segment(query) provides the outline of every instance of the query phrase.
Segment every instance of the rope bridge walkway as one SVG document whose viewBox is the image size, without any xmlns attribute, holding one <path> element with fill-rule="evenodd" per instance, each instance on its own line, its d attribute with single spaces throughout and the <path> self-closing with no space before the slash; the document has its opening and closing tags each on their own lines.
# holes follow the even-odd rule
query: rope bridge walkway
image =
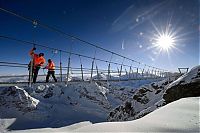
<svg viewBox="0 0 200 133">
<path fill-rule="evenodd" d="M 68 34 L 63 31 L 59 29 L 40 22 L 40 21 L 23 16 L 10 11 L 0 7 L 0 11 L 15 17 L 27 22 L 33 27 L 33 31 L 39 27 L 46 30 L 57 34 L 69 42 L 68 46 L 71 47 L 67 50 L 65 50 L 54 47 L 49 47 L 48 44 L 41 43 L 37 43 L 34 41 L 30 41 L 10 36 L 0 34 L 0 41 L 8 41 L 14 43 L 15 45 L 26 46 L 30 48 L 37 47 L 37 50 L 40 49 L 48 51 L 51 51 L 51 59 L 59 61 L 56 64 L 56 76 L 58 79 L 58 83 L 63 82 L 67 83 L 70 82 L 79 82 L 106 81 L 104 82 L 113 81 L 117 82 L 120 81 L 140 80 L 153 79 L 161 79 L 169 77 L 169 71 L 162 69 L 131 59 L 113 51 L 108 50 L 99 46 L 96 44 L 83 40 L 76 36 Z M 23 84 L 31 86 L 33 81 L 28 81 L 29 74 L 19 75 L 15 74 L 13 75 L 0 75 L 0 86 L 7 85 Z M 6 69 L 13 68 L 22 69 L 28 73 L 28 62 L 23 63 L 15 61 L 0 61 L 0 69 L 6 66 Z M 83 45 L 85 49 L 92 48 L 95 55 L 89 55 L 75 51 L 74 51 L 76 44 Z M 41 75 L 42 70 L 41 69 L 38 78 L 39 79 L 37 83 L 43 83 L 46 76 L 44 69 Z M 98 51 L 100 53 L 105 52 L 108 56 L 106 60 L 97 55 Z M 87 63 L 85 64 L 84 60 L 87 60 Z M 76 62 L 76 65 L 75 65 L 71 62 Z M 121 59 L 121 62 L 116 60 Z"/>
</svg>

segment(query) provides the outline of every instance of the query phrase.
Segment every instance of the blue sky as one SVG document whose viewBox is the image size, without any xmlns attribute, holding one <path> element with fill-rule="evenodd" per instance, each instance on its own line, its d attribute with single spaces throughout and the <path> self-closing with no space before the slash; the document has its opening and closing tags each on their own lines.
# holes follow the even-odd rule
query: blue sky
<svg viewBox="0 0 200 133">
<path fill-rule="evenodd" d="M 21 15 L 29 17 L 38 20 L 43 23 L 53 26 L 69 34 L 76 35 L 82 39 L 96 44 L 104 48 L 118 53 L 133 59 L 144 63 L 150 65 L 164 69 L 175 71 L 179 67 L 192 67 L 199 64 L 199 0 L 59 0 L 55 1 L 45 0 L 39 1 L 41 0 L 0 0 L 0 7 L 10 10 Z M 72 51 L 91 56 L 93 56 L 95 49 L 83 44 L 80 42 L 67 39 L 55 33 L 38 26 L 35 28 L 31 24 L 13 16 L 0 11 L 0 34 L 9 36 L 29 41 L 33 41 L 45 45 L 65 50 L 69 50 L 71 44 L 72 46 Z M 0 61 L 5 61 L 25 63 L 29 62 L 30 58 L 28 52 L 31 46 L 22 45 L 16 42 L 0 39 L 1 43 Z M 175 40 L 175 47 L 168 51 L 170 52 L 163 51 L 159 52 L 156 48 L 152 48 L 152 43 L 153 39 L 158 32 L 165 31 L 166 27 L 174 34 Z M 59 54 L 53 54 L 52 51 L 37 47 L 37 52 L 44 52 L 46 59 L 53 58 L 58 65 L 59 61 Z M 111 54 L 97 50 L 96 58 L 110 60 Z M 73 67 L 80 66 L 79 58 L 74 56 L 72 62 Z M 9 73 L 17 70 L 0 67 L 0 73 Z M 86 59 L 82 59 L 85 67 L 90 67 L 90 61 Z M 114 56 L 111 60 L 121 63 L 123 59 Z M 65 66 L 66 65 L 68 56 L 67 54 L 63 54 L 62 57 Z M 105 63 L 97 62 L 98 65 L 105 68 L 106 64 Z M 125 61 L 127 63 L 131 62 Z"/>
</svg>

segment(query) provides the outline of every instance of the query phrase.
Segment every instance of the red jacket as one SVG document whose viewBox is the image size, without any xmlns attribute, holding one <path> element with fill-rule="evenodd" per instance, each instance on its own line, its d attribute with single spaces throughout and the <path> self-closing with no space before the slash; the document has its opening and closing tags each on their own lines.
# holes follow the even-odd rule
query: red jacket
<svg viewBox="0 0 200 133">
<path fill-rule="evenodd" d="M 53 61 L 50 62 L 52 63 L 48 63 L 48 64 L 45 68 L 49 70 L 50 71 L 54 71 L 55 69 L 55 65 Z"/>
<path fill-rule="evenodd" d="M 29 54 L 33 59 L 34 67 L 40 65 L 38 66 L 43 66 L 45 63 L 46 62 L 43 56 L 39 57 L 39 55 L 34 53 L 34 50 L 31 50 L 29 53 Z"/>
</svg>

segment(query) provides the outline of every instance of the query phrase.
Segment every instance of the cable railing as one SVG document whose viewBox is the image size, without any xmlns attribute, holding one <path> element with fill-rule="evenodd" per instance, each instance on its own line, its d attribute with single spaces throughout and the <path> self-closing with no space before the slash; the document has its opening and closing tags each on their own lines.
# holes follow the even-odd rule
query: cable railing
<svg viewBox="0 0 200 133">
<path fill-rule="evenodd" d="M 31 23 L 35 27 L 39 26 L 49 30 L 55 32 L 73 42 L 76 40 L 77 41 L 81 42 L 81 44 L 86 44 L 90 46 L 94 47 L 95 54 L 91 56 L 77 52 L 72 51 L 72 43 L 69 51 L 52 47 L 50 47 L 46 44 L 42 43 L 38 43 L 31 41 L 24 40 L 17 38 L 9 36 L 4 35 L 0 35 L 1 39 L 12 41 L 17 45 L 25 45 L 29 47 L 34 47 L 41 48 L 49 50 L 56 50 L 59 55 L 59 66 L 57 63 L 55 69 L 57 77 L 59 77 L 59 82 L 66 82 L 71 81 L 72 78 L 76 77 L 80 77 L 79 80 L 84 81 L 88 80 L 91 82 L 94 80 L 103 80 L 99 78 L 103 75 L 105 80 L 106 81 L 110 81 L 114 80 L 118 81 L 125 80 L 136 80 L 152 78 L 162 78 L 167 77 L 169 72 L 166 70 L 154 67 L 129 58 L 112 51 L 108 50 L 97 45 L 84 40 L 76 36 L 68 34 L 56 28 L 27 17 L 25 17 L 5 9 L 1 8 L 0 7 L 0 11 L 7 13 L 26 21 Z M 28 69 L 28 64 L 24 63 L 10 62 L 6 62 L 0 61 L 0 67 L 8 67 L 13 68 Z M 98 49 L 102 50 L 110 54 L 110 59 L 104 59 L 97 57 L 96 53 Z M 76 56 L 79 60 L 80 64 L 78 65 L 81 67 L 74 67 L 72 64 L 73 59 L 72 56 Z M 83 64 L 83 59 L 89 59 L 91 64 L 86 67 Z M 113 61 L 113 55 L 123 59 L 121 62 Z M 98 66 L 97 62 L 105 63 L 103 68 Z M 43 74 L 38 76 L 45 76 L 45 73 L 43 69 Z M 69 54 L 63 58 L 62 57 L 63 54 Z M 4 76 L 0 76 L 0 79 L 6 77 Z M 129 60 L 129 63 L 125 62 Z M 64 61 L 65 65 L 62 65 Z M 19 76 L 18 74 L 14 76 Z"/>
<path fill-rule="evenodd" d="M 146 73 L 142 75 L 142 73 L 138 73 L 135 71 L 129 72 L 125 71 L 121 71 L 121 75 L 120 76 L 120 72 L 115 70 L 110 70 L 109 76 L 108 74 L 108 70 L 100 69 L 102 70 L 94 69 L 93 68 L 93 73 L 95 73 L 91 80 L 90 76 L 92 68 L 74 68 L 70 67 L 70 74 L 69 79 L 68 77 L 69 82 L 80 82 L 85 81 L 87 82 L 92 80 L 93 81 L 104 81 L 108 82 L 115 81 L 113 82 L 123 81 L 140 80 L 153 79 L 164 78 L 164 76 L 159 75 L 155 75 L 152 73 Z M 24 74 L 22 75 L 1 75 L 0 78 L 0 84 L 11 84 L 18 83 L 16 84 L 23 83 L 27 83 L 28 85 L 28 79 L 29 75 L 28 74 Z M 28 64 L 23 63 L 11 62 L 0 62 L 0 67 L 11 67 L 24 68 L 28 69 Z M 68 74 L 66 73 L 61 75 L 59 74 L 55 74 L 59 81 L 57 82 L 65 82 L 66 84 L 67 76 Z M 46 73 L 38 75 L 39 80 L 38 83 L 44 83 L 45 81 Z M 67 67 L 64 68 L 66 69 L 62 68 L 62 70 L 67 70 Z M 56 69 L 56 70 L 60 70 L 57 66 Z M 61 79 L 64 79 L 64 81 L 61 81 Z M 82 69 L 83 71 L 83 72 L 81 71 Z"/>
<path fill-rule="evenodd" d="M 139 64 L 144 64 L 146 66 L 154 68 L 161 70 L 168 71 L 166 70 L 154 67 L 150 65 L 148 65 L 144 63 L 131 59 L 115 52 L 108 50 L 99 46 L 95 44 L 84 40 L 74 35 L 72 35 L 68 34 L 63 31 L 60 31 L 62 30 L 56 28 L 43 23 L 38 20 L 37 21 L 34 19 L 23 16 L 8 10 L 0 7 L 0 10 L 4 12 L 14 16 L 28 22 L 32 23 L 35 26 L 33 27 L 39 26 L 46 29 L 57 33 L 62 35 L 64 37 L 68 39 L 75 40 L 82 42 L 82 44 L 86 44 L 98 49 L 100 49 L 107 52 L 113 54 L 111 55 L 116 55 L 123 58 Z M 44 45 L 43 47 L 45 47 Z M 47 46 L 46 48 L 48 48 Z"/>
</svg>

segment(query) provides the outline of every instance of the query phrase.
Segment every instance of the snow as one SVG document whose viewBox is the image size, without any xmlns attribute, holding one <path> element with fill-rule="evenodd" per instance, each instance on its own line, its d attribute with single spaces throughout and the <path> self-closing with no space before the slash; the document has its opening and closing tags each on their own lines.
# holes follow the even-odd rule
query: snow
<svg viewBox="0 0 200 133">
<path fill-rule="evenodd" d="M 81 122 L 79 123 L 73 124 L 69 126 L 58 128 L 48 128 L 36 129 L 22 130 L 16 131 L 12 131 L 10 132 L 19 133 L 27 133 L 25 132 L 31 133 L 44 132 L 42 133 L 57 132 L 70 132 L 79 128 L 87 126 L 92 125 L 92 123 L 88 121 L 83 121 L 85 122 Z"/>
<path fill-rule="evenodd" d="M 198 75 L 200 72 L 200 65 L 198 66 L 197 66 L 193 68 L 187 73 L 186 73 L 180 77 L 175 81 L 171 83 L 168 87 L 169 88 L 170 88 L 178 84 L 188 84 L 188 83 L 196 81 L 198 78 L 200 81 L 200 76 Z"/>
<path fill-rule="evenodd" d="M 169 104 L 151 113 L 140 119 L 132 121 L 124 122 L 109 122 L 99 123 L 80 128 L 74 131 L 77 132 L 111 132 L 109 131 L 116 132 L 199 132 L 199 101 L 200 97 L 195 97 L 193 98 L 184 98 L 182 99 Z"/>
<path fill-rule="evenodd" d="M 164 78 L 132 81 L 104 82 L 97 81 L 89 82 L 70 82 L 66 85 L 65 83 L 60 83 L 34 84 L 33 87 L 20 86 L 8 87 L 0 87 L 0 132 L 6 132 L 10 130 L 12 132 L 81 132 L 149 132 L 199 132 L 199 97 L 188 98 L 184 98 L 164 106 L 163 93 L 171 86 L 180 84 L 180 82 L 185 84 L 192 82 L 197 79 L 199 79 L 199 65 L 173 83 L 172 81 L 177 77 L 172 77 L 168 79 L 161 80 Z M 122 108 L 116 113 L 116 117 L 110 118 L 115 120 L 130 120 L 125 122 L 106 122 L 111 111 L 122 104 L 126 104 L 127 102 L 131 102 L 131 108 L 133 108 L 134 114 L 133 116 L 126 112 L 126 108 Z M 108 76 L 100 74 L 93 77 L 94 80 L 99 78 L 105 80 Z M 124 119 L 119 119 L 120 114 Z M 69 80 L 77 80 L 77 78 L 73 78 Z M 114 79 L 117 77 L 112 77 L 110 78 Z"/>
<path fill-rule="evenodd" d="M 115 96 L 116 94 L 121 95 L 121 98 L 126 99 L 125 101 L 130 103 L 132 105 L 128 107 L 127 108 L 125 104 L 123 105 L 121 105 L 111 111 L 108 117 L 108 121 L 124 121 L 137 119 L 157 109 L 158 107 L 163 106 L 164 101 L 163 100 L 163 95 L 170 81 L 167 79 L 164 80 L 158 82 L 154 82 L 150 84 L 145 84 L 136 89 L 129 92 L 128 94 L 131 94 L 130 99 L 126 94 L 126 92 L 124 96 L 123 91 L 121 94 L 117 94 L 120 92 L 114 92 Z M 131 109 L 131 111 L 128 110 Z"/>
<path fill-rule="evenodd" d="M 24 130 L 16 131 L 16 133 L 33 132 L 199 132 L 199 124 L 200 126 L 199 117 L 199 103 L 200 97 L 192 97 L 188 98 L 184 98 L 174 102 L 162 107 L 147 115 L 140 119 L 124 122 L 106 122 L 94 124 L 92 124 L 88 122 L 84 122 L 69 126 L 60 128 L 48 128 L 40 129 Z"/>
<path fill-rule="evenodd" d="M 3 106 L 0 106 L 0 116 L 1 120 L 5 120 L 8 118 L 15 118 L 16 120 L 12 123 L 10 125 L 4 126 L 4 129 L 8 128 L 10 130 L 35 128 L 50 127 L 61 127 L 83 121 L 99 122 L 106 121 L 108 113 L 116 106 L 122 104 L 128 97 L 124 98 L 123 99 L 124 95 L 129 96 L 129 91 L 133 91 L 125 87 L 123 91 L 118 87 L 114 88 L 110 90 L 107 83 L 95 82 L 90 83 L 88 82 L 81 82 L 77 83 L 70 83 L 67 85 L 63 83 L 55 84 L 50 83 L 48 84 L 35 84 L 32 88 L 28 87 L 17 87 L 19 86 L 11 87 L 0 87 L 0 104 Z M 111 92 L 117 92 L 114 94 Z"/>
</svg>

